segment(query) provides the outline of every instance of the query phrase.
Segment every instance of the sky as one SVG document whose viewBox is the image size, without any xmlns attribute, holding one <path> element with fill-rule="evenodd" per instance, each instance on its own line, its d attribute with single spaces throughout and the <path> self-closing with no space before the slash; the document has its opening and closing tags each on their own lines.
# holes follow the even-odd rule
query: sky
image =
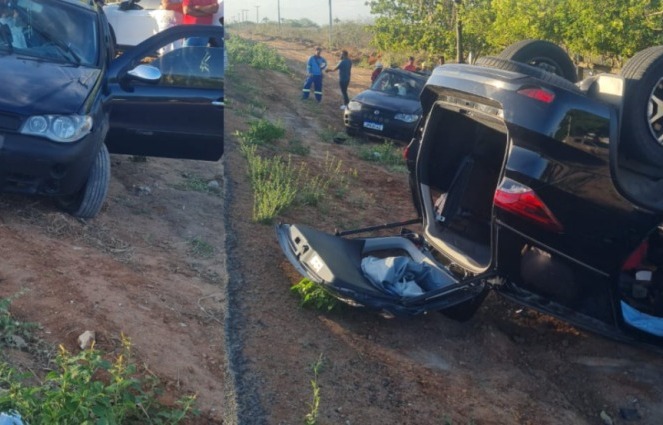
<svg viewBox="0 0 663 425">
<path fill-rule="evenodd" d="M 327 25 L 329 21 L 329 6 L 330 0 L 224 0 L 224 9 L 225 19 L 227 23 L 245 20 L 256 22 L 256 16 L 261 22 L 265 17 L 277 22 L 278 16 L 278 8 L 279 2 L 281 19 L 296 19 L 307 18 L 321 25 Z M 337 18 L 343 21 L 368 21 L 371 17 L 369 7 L 364 4 L 366 0 L 331 0 L 332 20 Z"/>
</svg>

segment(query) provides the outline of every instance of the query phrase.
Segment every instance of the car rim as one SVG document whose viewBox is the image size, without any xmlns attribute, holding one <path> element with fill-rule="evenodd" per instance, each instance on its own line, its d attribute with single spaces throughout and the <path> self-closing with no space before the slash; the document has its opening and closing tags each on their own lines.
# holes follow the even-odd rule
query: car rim
<svg viewBox="0 0 663 425">
<path fill-rule="evenodd" d="M 650 132 L 660 145 L 663 145 L 663 79 L 660 79 L 654 87 L 650 96 L 648 106 L 647 113 Z"/>
<path fill-rule="evenodd" d="M 563 72 L 560 66 L 557 62 L 552 60 L 549 58 L 542 57 L 540 58 L 532 58 L 528 64 L 542 69 L 548 72 L 553 73 L 559 76 L 563 76 Z"/>
</svg>

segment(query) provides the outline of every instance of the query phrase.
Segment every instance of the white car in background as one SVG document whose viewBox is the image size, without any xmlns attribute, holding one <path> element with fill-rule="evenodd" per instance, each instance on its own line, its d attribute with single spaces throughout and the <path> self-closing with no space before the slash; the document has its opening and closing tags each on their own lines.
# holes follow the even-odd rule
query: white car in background
<svg viewBox="0 0 663 425">
<path fill-rule="evenodd" d="M 118 46 L 122 48 L 134 46 L 155 34 L 165 29 L 182 23 L 182 14 L 176 11 L 162 9 L 160 0 L 126 0 L 119 2 L 108 2 L 103 8 L 108 20 L 114 31 Z M 223 0 L 219 0 L 219 10 L 213 17 L 213 25 L 221 25 L 220 19 L 223 15 Z"/>
</svg>

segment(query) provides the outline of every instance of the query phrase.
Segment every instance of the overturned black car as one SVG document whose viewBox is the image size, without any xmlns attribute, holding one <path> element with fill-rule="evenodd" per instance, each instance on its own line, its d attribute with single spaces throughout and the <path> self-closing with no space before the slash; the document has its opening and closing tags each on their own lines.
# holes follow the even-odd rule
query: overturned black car
<svg viewBox="0 0 663 425">
<path fill-rule="evenodd" d="M 517 302 L 555 316 L 586 329 L 623 340 L 644 342 L 663 346 L 663 162 L 663 47 L 653 47 L 636 54 L 618 75 L 601 74 L 576 83 L 571 61 L 559 47 L 537 40 L 527 40 L 509 48 L 500 56 L 480 59 L 477 65 L 443 65 L 434 71 L 421 95 L 425 118 L 409 149 L 413 196 L 420 212 L 421 234 L 409 232 L 390 237 L 350 238 L 324 233 L 307 226 L 284 224 L 277 226 L 278 239 L 287 257 L 302 274 L 309 277 L 340 299 L 391 315 L 412 315 L 437 310 L 459 320 L 471 318 L 490 288 Z"/>
</svg>

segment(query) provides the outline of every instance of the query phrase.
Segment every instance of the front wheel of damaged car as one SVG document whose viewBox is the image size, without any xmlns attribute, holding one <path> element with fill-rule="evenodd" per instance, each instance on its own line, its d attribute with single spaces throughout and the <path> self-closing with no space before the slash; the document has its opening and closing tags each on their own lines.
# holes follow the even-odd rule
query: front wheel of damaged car
<svg viewBox="0 0 663 425">
<path fill-rule="evenodd" d="M 624 150 L 633 157 L 649 164 L 660 166 L 663 162 L 663 46 L 654 46 L 639 52 L 629 59 L 620 72 L 625 81 L 623 116 L 622 123 L 621 142 Z"/>
<path fill-rule="evenodd" d="M 108 150 L 105 144 L 102 144 L 89 173 L 87 181 L 79 191 L 71 195 L 65 196 L 58 199 L 58 203 L 62 209 L 74 216 L 80 218 L 94 218 L 100 211 L 106 198 L 110 180 L 110 158 Z"/>
</svg>

